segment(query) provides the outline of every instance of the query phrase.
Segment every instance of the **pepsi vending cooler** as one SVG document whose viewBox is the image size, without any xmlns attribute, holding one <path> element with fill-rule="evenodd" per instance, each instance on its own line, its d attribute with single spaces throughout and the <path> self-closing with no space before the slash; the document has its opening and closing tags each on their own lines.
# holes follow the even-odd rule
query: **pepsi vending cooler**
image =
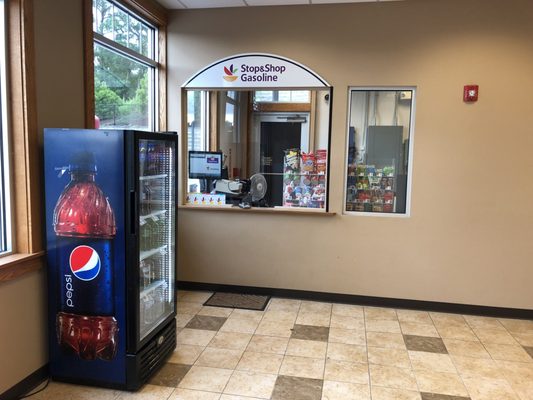
<svg viewBox="0 0 533 400">
<path fill-rule="evenodd" d="M 176 346 L 175 247 L 176 217 L 175 200 L 177 185 L 175 172 L 178 143 L 176 134 L 117 130 L 44 129 L 44 144 L 47 252 L 49 292 L 50 372 L 53 379 L 76 383 L 131 390 L 137 390 L 163 363 Z"/>
</svg>

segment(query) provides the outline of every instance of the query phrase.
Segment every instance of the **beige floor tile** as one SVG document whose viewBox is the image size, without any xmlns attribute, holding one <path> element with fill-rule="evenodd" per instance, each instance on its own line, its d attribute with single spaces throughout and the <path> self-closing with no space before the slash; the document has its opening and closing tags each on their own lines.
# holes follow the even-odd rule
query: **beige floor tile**
<svg viewBox="0 0 533 400">
<path fill-rule="evenodd" d="M 371 390 L 372 394 L 372 400 L 421 400 L 420 392 L 414 391 L 406 390 L 390 388 L 376 386 L 372 386 Z"/>
<path fill-rule="evenodd" d="M 269 310 L 264 313 L 262 320 L 262 322 L 275 322 L 294 323 L 298 314 L 298 311 L 271 311 Z"/>
<path fill-rule="evenodd" d="M 397 314 L 395 309 L 388 308 L 372 307 L 364 307 L 365 320 L 373 319 L 382 320 L 398 320 Z"/>
<path fill-rule="evenodd" d="M 497 360 L 512 361 L 520 362 L 533 363 L 533 358 L 524 350 L 522 346 L 518 345 L 497 344 L 491 343 L 485 343 L 485 347 L 493 359 Z"/>
<path fill-rule="evenodd" d="M 253 319 L 247 319 L 235 318 L 229 317 L 225 322 L 220 329 L 220 331 L 225 332 L 232 332 L 249 333 L 253 334 L 259 325 L 259 321 L 251 320 Z"/>
<path fill-rule="evenodd" d="M 323 379 L 325 362 L 324 359 L 317 359 L 304 357 L 290 356 L 284 356 L 280 370 L 279 375 L 283 375 L 316 379 Z"/>
<path fill-rule="evenodd" d="M 529 332 L 511 332 L 511 334 L 520 345 L 524 346 L 533 347 L 533 331 Z"/>
<path fill-rule="evenodd" d="M 327 342 L 316 341 L 308 340 L 294 339 L 290 339 L 288 345 L 286 352 L 286 355 L 298 356 L 303 357 L 320 358 L 324 358 L 326 354 L 327 346 Z"/>
<path fill-rule="evenodd" d="M 254 310 L 234 309 L 231 315 L 231 317 L 241 319 L 251 319 L 256 321 L 259 322 L 261 321 L 263 317 L 265 312 L 261 311 Z"/>
<path fill-rule="evenodd" d="M 269 399 L 275 386 L 277 375 L 271 374 L 264 374 L 252 372 L 240 371 L 235 371 L 231 377 L 224 391 L 225 394 L 253 397 L 264 399 Z"/>
<path fill-rule="evenodd" d="M 329 359 L 343 361 L 363 363 L 367 363 L 367 350 L 366 346 L 348 344 L 338 343 L 329 343 L 327 346 L 327 358 Z"/>
<path fill-rule="evenodd" d="M 336 328 L 350 329 L 354 329 L 365 330 L 365 324 L 364 319 L 357 317 L 353 317 L 333 314 L 332 313 L 330 326 Z"/>
<path fill-rule="evenodd" d="M 258 352 L 246 351 L 242 356 L 236 368 L 237 370 L 270 374 L 278 374 L 283 359 L 283 355 L 279 354 L 259 353 Z"/>
<path fill-rule="evenodd" d="M 210 392 L 194 390 L 187 389 L 177 388 L 172 394 L 168 400 L 218 400 L 222 394 L 218 393 Z"/>
<path fill-rule="evenodd" d="M 400 368 L 411 369 L 411 364 L 407 350 L 402 349 L 388 348 L 376 347 L 368 346 L 368 360 L 370 364 L 373 364 L 389 366 Z"/>
<path fill-rule="evenodd" d="M 466 321 L 462 315 L 457 314 L 430 312 L 430 316 L 435 324 L 448 325 L 465 325 Z"/>
<path fill-rule="evenodd" d="M 456 373 L 457 371 L 454 365 L 450 356 L 446 354 L 431 353 L 427 352 L 415 351 L 409 351 L 409 357 L 410 357 L 413 370 L 423 370 L 425 369 L 443 372 L 449 372 Z"/>
<path fill-rule="evenodd" d="M 399 322 L 396 320 L 384 320 L 370 319 L 366 319 L 365 323 L 367 331 L 377 332 L 394 333 L 401 333 Z"/>
<path fill-rule="evenodd" d="M 369 386 L 366 384 L 358 384 L 346 382 L 341 382 L 331 381 L 325 380 L 323 384 L 322 400 L 370 400 L 370 395 Z"/>
<path fill-rule="evenodd" d="M 439 323 L 435 323 L 436 328 L 439 334 L 442 338 L 446 338 L 459 340 L 472 341 L 479 341 L 478 337 L 474 333 L 471 329 L 466 323 L 461 325 L 460 324 L 454 325 L 443 324 Z"/>
<path fill-rule="evenodd" d="M 213 292 L 192 291 L 184 294 L 180 299 L 180 301 L 184 302 L 199 303 L 203 303 L 209 299 L 213 294 Z"/>
<path fill-rule="evenodd" d="M 361 345 L 366 345 L 365 331 L 359 330 L 351 330 L 340 328 L 330 328 L 328 341 L 331 342 L 348 344 Z"/>
<path fill-rule="evenodd" d="M 121 392 L 115 400 L 159 400 L 168 399 L 175 389 L 175 388 L 161 386 L 148 384 L 142 387 L 139 391 L 133 392 Z M 99 399 L 99 398 L 96 392 L 94 399 Z M 57 400 L 62 399 L 62 397 L 58 397 Z M 31 398 L 33 399 L 36 397 L 32 396 Z"/>
<path fill-rule="evenodd" d="M 194 316 L 195 315 L 189 314 L 177 314 L 176 317 L 176 323 L 178 328 L 184 328 Z"/>
<path fill-rule="evenodd" d="M 300 312 L 311 313 L 331 313 L 332 305 L 332 303 L 317 302 L 311 301 L 302 301 L 300 308 Z"/>
<path fill-rule="evenodd" d="M 345 304 L 333 304 L 332 309 L 332 315 L 336 315 L 345 316 L 363 319 L 364 317 L 364 309 L 362 306 Z"/>
<path fill-rule="evenodd" d="M 301 300 L 297 300 L 280 298 L 272 298 L 267 306 L 267 310 L 274 311 L 287 311 L 298 312 L 301 304 Z"/>
<path fill-rule="evenodd" d="M 263 353 L 268 353 L 284 355 L 288 344 L 289 338 L 283 338 L 268 336 L 264 336 L 255 334 L 257 335 L 253 335 L 246 349 L 248 351 Z"/>
<path fill-rule="evenodd" d="M 504 344 L 517 344 L 516 340 L 503 328 L 501 329 L 492 329 L 478 328 L 474 328 L 474 332 L 479 339 L 483 344 L 487 343 Z"/>
<path fill-rule="evenodd" d="M 452 339 L 443 339 L 444 343 L 450 355 L 461 356 L 479 358 L 490 358 L 490 356 L 483 345 L 479 342 L 467 341 Z"/>
<path fill-rule="evenodd" d="M 501 323 L 509 332 L 516 333 L 533 333 L 533 320 L 507 319 L 498 319 Z"/>
<path fill-rule="evenodd" d="M 214 307 L 209 306 L 205 306 L 196 314 L 199 315 L 207 316 L 222 317 L 229 317 L 233 311 L 234 310 L 230 308 Z"/>
<path fill-rule="evenodd" d="M 243 353 L 243 350 L 236 350 L 217 348 L 211 347 L 207 347 L 199 357 L 195 363 L 195 365 L 208 367 L 234 369 L 237 365 Z"/>
<path fill-rule="evenodd" d="M 268 336 L 284 337 L 289 338 L 291 335 L 294 324 L 293 322 L 281 321 L 272 321 L 262 320 L 259 325 L 254 334 Z"/>
<path fill-rule="evenodd" d="M 252 336 L 251 334 L 231 332 L 221 332 L 219 331 L 212 340 L 209 344 L 209 347 L 228 349 L 237 350 L 244 350 L 248 345 Z"/>
<path fill-rule="evenodd" d="M 388 366 L 370 364 L 370 377 L 372 386 L 378 386 L 401 389 L 415 391 L 419 390 L 418 389 L 414 373 L 409 369 L 399 368 Z"/>
<path fill-rule="evenodd" d="M 428 312 L 421 311 L 409 310 L 398 309 L 396 310 L 399 322 L 407 322 L 419 324 L 426 324 L 433 325 L 433 322 Z"/>
<path fill-rule="evenodd" d="M 222 394 L 222 395 L 220 398 L 220 400 L 259 400 L 259 398 L 253 397 L 244 396 L 230 395 L 226 394 Z"/>
<path fill-rule="evenodd" d="M 331 314 L 327 312 L 316 312 L 306 311 L 304 312 L 300 311 L 296 320 L 296 324 L 305 325 L 322 326 L 326 327 L 330 326 Z"/>
<path fill-rule="evenodd" d="M 406 335 L 411 335 L 431 337 L 440 337 L 436 329 L 433 324 L 423 324 L 408 322 L 400 322 L 401 332 Z"/>
<path fill-rule="evenodd" d="M 229 379 L 233 372 L 233 370 L 198 366 L 193 366 L 181 381 L 178 386 L 180 388 L 216 392 L 221 393 L 225 387 Z"/>
<path fill-rule="evenodd" d="M 324 375 L 324 379 L 331 381 L 345 382 L 368 385 L 369 381 L 368 364 L 356 363 L 351 363 L 351 362 L 328 359 L 326 362 L 326 366 Z"/>
<path fill-rule="evenodd" d="M 500 370 L 508 381 L 513 384 L 521 385 L 529 383 L 533 384 L 533 364 L 529 363 L 521 363 L 506 361 L 495 361 Z"/>
<path fill-rule="evenodd" d="M 394 333 L 372 332 L 367 332 L 367 345 L 370 346 L 376 347 L 391 348 L 406 349 L 405 342 L 402 333 Z"/>
<path fill-rule="evenodd" d="M 509 384 L 506 380 L 498 379 L 464 378 L 464 383 L 469 393 L 472 400 L 519 400 L 519 399 Z"/>
<path fill-rule="evenodd" d="M 173 352 L 167 362 L 190 365 L 194 364 L 197 359 L 205 348 L 204 346 L 184 345 L 177 345 L 176 349 Z"/>
<path fill-rule="evenodd" d="M 501 377 L 501 372 L 497 363 L 491 359 L 486 359 L 456 356 L 452 356 L 453 362 L 457 369 L 457 370 L 462 377 L 473 377 L 475 378 L 480 377 L 493 379 L 497 379 Z"/>
<path fill-rule="evenodd" d="M 500 329 L 504 327 L 497 318 L 478 316 L 465 315 L 464 317 L 467 322 L 472 328 L 493 329 Z"/>
<path fill-rule="evenodd" d="M 203 308 L 202 304 L 198 303 L 193 303 L 178 301 L 177 304 L 177 313 L 180 314 L 186 314 L 195 315 Z"/>
<path fill-rule="evenodd" d="M 459 396 L 468 397 L 468 393 L 464 385 L 460 376 L 456 373 L 449 373 L 426 370 L 417 370 L 415 374 L 418 385 L 419 391 L 422 392 L 441 394 L 452 396 Z"/>
<path fill-rule="evenodd" d="M 177 344 L 180 345 L 180 344 L 202 346 L 207 346 L 214 337 L 215 337 L 216 333 L 215 331 L 204 330 L 192 329 L 184 328 L 177 336 Z"/>
</svg>

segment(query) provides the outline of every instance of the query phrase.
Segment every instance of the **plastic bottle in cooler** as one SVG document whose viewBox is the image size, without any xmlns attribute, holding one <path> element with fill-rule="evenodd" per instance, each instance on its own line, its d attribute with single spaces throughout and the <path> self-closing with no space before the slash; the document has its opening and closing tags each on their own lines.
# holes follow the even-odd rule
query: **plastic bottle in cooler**
<svg viewBox="0 0 533 400">
<path fill-rule="evenodd" d="M 81 152 L 74 155 L 69 166 L 61 169 L 70 174 L 70 181 L 59 197 L 54 210 L 54 230 L 56 234 L 59 272 L 57 277 L 60 290 L 59 312 L 56 317 L 56 330 L 58 342 L 63 349 L 87 360 L 101 359 L 110 360 L 115 357 L 117 349 L 118 323 L 114 316 L 113 247 L 116 228 L 114 213 L 108 199 L 95 181 L 97 169 L 93 153 Z"/>
</svg>

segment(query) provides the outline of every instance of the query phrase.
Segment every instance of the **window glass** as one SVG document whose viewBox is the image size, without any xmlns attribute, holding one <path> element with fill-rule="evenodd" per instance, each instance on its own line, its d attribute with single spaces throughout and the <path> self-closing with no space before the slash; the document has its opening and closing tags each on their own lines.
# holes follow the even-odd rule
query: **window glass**
<svg viewBox="0 0 533 400">
<path fill-rule="evenodd" d="M 0 127 L 1 131 L 0 140 L 0 232 L 0 254 L 6 254 L 12 250 L 11 214 L 10 193 L 10 181 L 9 158 L 8 148 L 9 144 L 8 139 L 8 134 L 6 94 L 6 66 L 5 51 L 6 47 L 5 28 L 4 1 L 0 1 L 0 109 Z"/>
<path fill-rule="evenodd" d="M 222 199 L 213 196 L 215 205 L 236 205 L 249 202 L 253 207 L 282 207 L 326 209 L 326 201 L 328 145 L 329 139 L 329 89 L 309 91 L 247 90 L 230 91 L 222 90 L 186 90 L 188 108 L 187 112 L 188 150 L 200 150 L 206 152 L 206 170 L 209 157 L 215 157 L 214 152 L 221 152 L 223 164 L 218 178 L 188 179 L 189 201 L 195 204 L 194 199 L 211 199 L 208 194 L 226 196 Z M 311 104 L 311 91 L 317 100 Z M 307 103 L 302 107 L 302 102 L 307 99 Z"/>
<path fill-rule="evenodd" d="M 408 185 L 409 181 L 409 150 L 411 135 L 412 110 L 414 98 L 414 89 L 394 89 L 368 90 L 354 89 L 350 90 L 350 105 L 348 139 L 346 198 L 345 211 L 394 214 L 407 214 L 409 207 Z"/>
<path fill-rule="evenodd" d="M 93 5 L 95 113 L 100 128 L 118 128 L 148 130 L 156 129 L 155 122 L 156 100 L 155 91 L 155 80 L 157 65 L 154 55 L 154 37 L 157 30 L 113 2 L 108 0 L 94 0 Z"/>
</svg>

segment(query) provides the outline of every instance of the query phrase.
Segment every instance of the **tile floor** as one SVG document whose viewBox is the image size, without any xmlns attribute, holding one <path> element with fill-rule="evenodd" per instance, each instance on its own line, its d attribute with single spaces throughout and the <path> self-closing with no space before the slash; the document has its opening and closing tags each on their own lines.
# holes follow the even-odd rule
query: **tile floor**
<svg viewBox="0 0 533 400">
<path fill-rule="evenodd" d="M 264 312 L 201 306 L 212 293 L 180 291 L 178 297 L 178 346 L 166 365 L 137 394 L 57 383 L 53 382 L 33 399 L 106 400 L 132 399 L 155 400 L 250 400 L 254 399 L 297 400 L 533 400 L 533 321 L 489 318 L 484 317 L 347 305 L 273 298 Z"/>
</svg>

